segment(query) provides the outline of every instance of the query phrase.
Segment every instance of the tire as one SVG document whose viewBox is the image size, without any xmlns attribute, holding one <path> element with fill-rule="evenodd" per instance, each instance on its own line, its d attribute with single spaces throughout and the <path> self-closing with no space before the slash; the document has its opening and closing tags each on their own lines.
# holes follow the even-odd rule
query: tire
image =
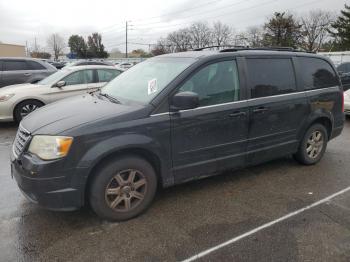
<svg viewBox="0 0 350 262">
<path fill-rule="evenodd" d="M 320 161 L 323 156 L 327 146 L 328 138 L 328 133 L 325 127 L 321 124 L 313 124 L 306 132 L 299 146 L 297 153 L 293 155 L 296 160 L 300 163 L 306 165 L 313 165 Z"/>
<path fill-rule="evenodd" d="M 14 110 L 14 118 L 17 123 L 19 123 L 24 117 L 30 113 L 43 106 L 45 104 L 37 100 L 26 100 L 24 101 L 23 101 L 16 106 Z M 27 114 L 26 113 L 27 111 Z"/>
<path fill-rule="evenodd" d="M 141 158 L 133 156 L 124 156 L 109 162 L 101 168 L 97 170 L 90 186 L 89 198 L 91 207 L 99 217 L 112 221 L 121 221 L 130 219 L 139 215 L 149 207 L 155 195 L 157 187 L 157 177 L 153 168 L 150 163 Z"/>
</svg>

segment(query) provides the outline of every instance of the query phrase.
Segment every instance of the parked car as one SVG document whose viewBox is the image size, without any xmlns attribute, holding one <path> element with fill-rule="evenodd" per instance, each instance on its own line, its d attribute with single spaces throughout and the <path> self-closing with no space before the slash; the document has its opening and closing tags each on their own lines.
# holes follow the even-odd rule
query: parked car
<svg viewBox="0 0 350 262">
<path fill-rule="evenodd" d="M 349 89 L 350 89 L 350 63 L 348 62 L 340 64 L 337 68 L 337 70 L 340 76 L 343 87 L 343 88 L 345 91 Z"/>
<path fill-rule="evenodd" d="M 51 65 L 38 59 L 28 58 L 10 58 L 0 57 L 0 88 L 5 86 L 23 83 L 33 83 L 37 82 L 54 73 L 58 70 Z"/>
<path fill-rule="evenodd" d="M 121 63 L 116 66 L 123 69 L 128 69 L 132 67 L 134 65 L 131 63 L 123 62 L 125 63 Z"/>
<path fill-rule="evenodd" d="M 326 149 L 327 142 L 340 134 L 344 126 L 343 93 L 339 77 L 331 61 L 322 56 L 294 51 L 251 50 L 242 48 L 217 51 L 197 51 L 162 55 L 142 62 L 128 70 L 110 82 L 99 91 L 88 95 L 77 96 L 42 108 L 27 116 L 20 124 L 11 155 L 12 174 L 23 192 L 29 199 L 47 208 L 69 210 L 77 209 L 88 202 L 98 215 L 109 220 L 125 220 L 139 215 L 151 204 L 158 186 L 166 187 L 229 170 L 257 164 L 291 154 L 302 164 L 311 165 L 320 161 Z"/>
<path fill-rule="evenodd" d="M 50 61 L 52 60 L 48 61 L 47 62 L 52 65 L 56 68 L 58 69 L 62 69 L 65 65 L 64 63 L 56 61 Z"/>
<path fill-rule="evenodd" d="M 350 90 L 347 90 L 344 94 L 344 110 L 345 114 L 350 116 Z"/>
<path fill-rule="evenodd" d="M 101 87 L 121 73 L 123 71 L 106 66 L 81 66 L 79 67 L 71 67 L 63 69 L 42 80 L 35 84 L 22 84 L 5 87 L 0 90 L 0 121 L 15 121 L 19 122 L 30 113 L 42 106 L 61 99 L 75 95 L 84 93 L 95 90 Z"/>
<path fill-rule="evenodd" d="M 104 61 L 96 61 L 90 60 L 92 61 L 78 61 L 69 63 L 64 66 L 67 67 L 76 66 L 93 65 L 100 65 L 111 66 L 115 66 L 112 63 Z"/>
</svg>

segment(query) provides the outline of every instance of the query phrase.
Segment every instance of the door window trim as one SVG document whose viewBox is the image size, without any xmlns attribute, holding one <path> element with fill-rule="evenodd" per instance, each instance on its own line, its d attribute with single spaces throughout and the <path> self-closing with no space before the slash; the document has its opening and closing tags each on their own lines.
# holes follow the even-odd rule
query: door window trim
<svg viewBox="0 0 350 262">
<path fill-rule="evenodd" d="M 248 102 L 258 100 L 266 99 L 274 97 L 281 97 L 294 95 L 299 94 L 305 94 L 330 89 L 336 91 L 338 91 L 335 89 L 339 89 L 339 86 L 331 86 L 333 87 L 328 87 L 317 89 L 307 90 L 294 92 L 292 93 L 281 94 L 269 96 L 264 97 L 252 98 L 236 101 L 212 105 L 204 106 L 199 107 L 190 109 L 176 111 L 179 112 L 185 112 L 195 110 L 210 108 L 214 107 L 223 106 L 231 104 L 235 104 L 244 102 Z M 175 112 L 173 112 L 167 111 L 169 112 L 165 112 L 153 114 L 149 115 L 151 116 L 155 116 L 168 115 Z"/>
</svg>

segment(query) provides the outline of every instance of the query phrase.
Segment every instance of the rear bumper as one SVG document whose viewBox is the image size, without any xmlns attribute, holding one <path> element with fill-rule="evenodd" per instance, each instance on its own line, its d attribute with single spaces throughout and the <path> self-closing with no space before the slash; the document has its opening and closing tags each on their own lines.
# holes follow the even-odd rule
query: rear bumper
<svg viewBox="0 0 350 262">
<path fill-rule="evenodd" d="M 57 173 L 51 164 L 41 165 L 39 170 L 37 167 L 35 161 L 29 163 L 27 158 L 24 161 L 15 159 L 12 155 L 11 160 L 11 175 L 16 181 L 23 195 L 31 201 L 47 209 L 67 211 L 78 209 L 84 204 L 83 195 L 83 189 L 80 181 L 75 181 L 76 175 L 75 173 L 81 169 L 62 170 L 62 172 Z"/>
<path fill-rule="evenodd" d="M 346 115 L 350 115 L 350 101 L 344 101 L 344 112 Z"/>
</svg>

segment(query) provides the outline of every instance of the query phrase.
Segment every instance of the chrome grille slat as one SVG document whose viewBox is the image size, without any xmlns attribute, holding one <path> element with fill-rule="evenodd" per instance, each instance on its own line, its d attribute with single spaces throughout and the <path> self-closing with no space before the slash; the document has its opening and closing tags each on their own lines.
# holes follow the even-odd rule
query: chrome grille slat
<svg viewBox="0 0 350 262">
<path fill-rule="evenodd" d="M 29 132 L 26 130 L 20 125 L 19 126 L 13 145 L 13 152 L 16 158 L 24 151 L 25 147 L 31 136 Z"/>
</svg>

